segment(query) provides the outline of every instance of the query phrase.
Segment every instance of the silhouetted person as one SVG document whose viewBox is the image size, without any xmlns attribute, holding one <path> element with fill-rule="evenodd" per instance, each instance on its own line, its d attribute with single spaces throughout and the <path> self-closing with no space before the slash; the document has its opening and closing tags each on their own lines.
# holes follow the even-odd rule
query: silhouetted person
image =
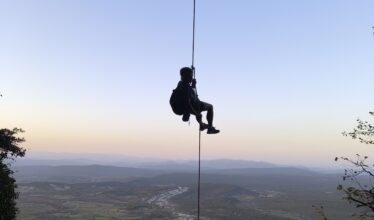
<svg viewBox="0 0 374 220">
<path fill-rule="evenodd" d="M 200 130 L 202 131 L 206 129 L 208 134 L 215 134 L 220 132 L 213 127 L 213 105 L 199 100 L 196 90 L 196 79 L 193 79 L 193 69 L 187 67 L 183 67 L 180 71 L 181 80 L 178 84 L 176 90 L 182 91 L 186 94 L 181 97 L 183 101 L 184 108 L 182 120 L 185 121 L 189 121 L 190 114 L 195 115 L 198 122 L 200 126 Z M 201 111 L 207 111 L 207 117 L 208 124 L 202 123 L 202 118 Z"/>
</svg>

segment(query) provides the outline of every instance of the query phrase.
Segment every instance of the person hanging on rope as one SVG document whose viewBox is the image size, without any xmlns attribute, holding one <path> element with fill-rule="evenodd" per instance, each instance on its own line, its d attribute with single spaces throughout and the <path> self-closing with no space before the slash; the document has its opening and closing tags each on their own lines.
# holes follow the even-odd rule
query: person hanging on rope
<svg viewBox="0 0 374 220">
<path fill-rule="evenodd" d="M 208 134 L 216 134 L 220 132 L 213 125 L 213 105 L 205 102 L 201 101 L 198 97 L 196 89 L 196 79 L 193 78 L 194 67 L 191 68 L 187 67 L 183 67 L 180 71 L 181 80 L 180 80 L 176 89 L 174 90 L 170 99 L 170 103 L 174 112 L 179 115 L 183 115 L 182 120 L 185 121 L 189 121 L 190 114 L 195 115 L 196 119 L 200 126 L 200 130 L 202 131 L 206 129 Z M 208 124 L 203 123 L 202 118 L 201 112 L 207 111 L 207 117 Z"/>
</svg>

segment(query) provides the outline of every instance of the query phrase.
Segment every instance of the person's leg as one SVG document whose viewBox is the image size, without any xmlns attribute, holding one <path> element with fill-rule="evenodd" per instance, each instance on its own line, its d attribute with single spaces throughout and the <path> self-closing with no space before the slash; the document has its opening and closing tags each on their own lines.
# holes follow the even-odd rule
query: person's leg
<svg viewBox="0 0 374 220">
<path fill-rule="evenodd" d="M 195 114 L 196 119 L 199 124 L 200 124 L 204 123 L 202 122 L 202 118 L 201 114 L 197 115 Z M 192 114 L 193 114 L 193 113 L 192 112 Z"/>
<path fill-rule="evenodd" d="M 200 126 L 200 130 L 202 131 L 208 128 L 209 126 L 207 124 L 203 123 L 202 118 L 201 111 L 202 111 L 200 102 L 198 102 L 194 104 L 194 109 L 195 111 L 190 110 L 190 114 L 195 115 L 196 119 Z"/>
<path fill-rule="evenodd" d="M 200 125 L 202 122 L 201 111 L 200 106 L 201 106 L 199 102 L 191 102 L 188 107 L 188 110 L 189 114 L 195 115 L 197 121 Z"/>
<path fill-rule="evenodd" d="M 214 128 L 213 125 L 213 115 L 214 117 L 213 109 L 213 105 L 210 104 L 205 102 L 200 102 L 202 112 L 203 111 L 207 111 L 208 130 L 207 133 L 210 134 L 216 134 L 220 132 L 220 131 Z"/>
<path fill-rule="evenodd" d="M 202 112 L 203 111 L 207 111 L 207 115 L 206 118 L 208 122 L 209 127 L 212 127 L 213 125 L 213 118 L 214 116 L 213 105 L 210 104 L 205 102 L 200 102 Z"/>
</svg>

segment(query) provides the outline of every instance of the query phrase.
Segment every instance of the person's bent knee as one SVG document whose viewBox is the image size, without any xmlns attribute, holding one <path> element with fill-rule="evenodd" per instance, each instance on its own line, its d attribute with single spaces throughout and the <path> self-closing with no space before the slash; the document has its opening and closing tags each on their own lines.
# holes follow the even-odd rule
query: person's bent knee
<svg viewBox="0 0 374 220">
<path fill-rule="evenodd" d="M 206 108 L 209 110 L 213 110 L 213 105 L 211 104 L 207 104 Z"/>
</svg>

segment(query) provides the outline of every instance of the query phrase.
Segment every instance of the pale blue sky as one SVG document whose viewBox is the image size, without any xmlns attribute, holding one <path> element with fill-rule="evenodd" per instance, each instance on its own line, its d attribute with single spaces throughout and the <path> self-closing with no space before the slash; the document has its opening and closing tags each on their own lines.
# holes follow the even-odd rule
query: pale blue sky
<svg viewBox="0 0 374 220">
<path fill-rule="evenodd" d="M 179 67 L 191 65 L 191 46 L 192 0 L 186 0 L 60 1 L 16 1 L 0 1 L 0 91 L 4 96 L 1 101 L 0 120 L 7 127 L 19 126 L 27 130 L 28 144 L 32 150 L 64 152 L 117 152 L 122 154 L 176 158 L 195 158 L 196 125 L 193 120 L 190 128 L 171 113 L 168 103 L 170 92 L 177 85 Z M 206 137 L 206 158 L 229 158 L 267 160 L 282 163 L 328 164 L 336 154 L 361 152 L 367 152 L 369 148 L 359 145 L 341 136 L 340 132 L 352 127 L 357 116 L 365 118 L 369 110 L 373 110 L 374 54 L 374 39 L 371 28 L 374 24 L 374 1 L 322 0 L 305 1 L 287 0 L 238 0 L 234 1 L 212 0 L 197 0 L 196 64 L 199 94 L 201 99 L 213 103 L 216 111 L 216 126 L 222 130 L 220 136 Z"/>
</svg>

